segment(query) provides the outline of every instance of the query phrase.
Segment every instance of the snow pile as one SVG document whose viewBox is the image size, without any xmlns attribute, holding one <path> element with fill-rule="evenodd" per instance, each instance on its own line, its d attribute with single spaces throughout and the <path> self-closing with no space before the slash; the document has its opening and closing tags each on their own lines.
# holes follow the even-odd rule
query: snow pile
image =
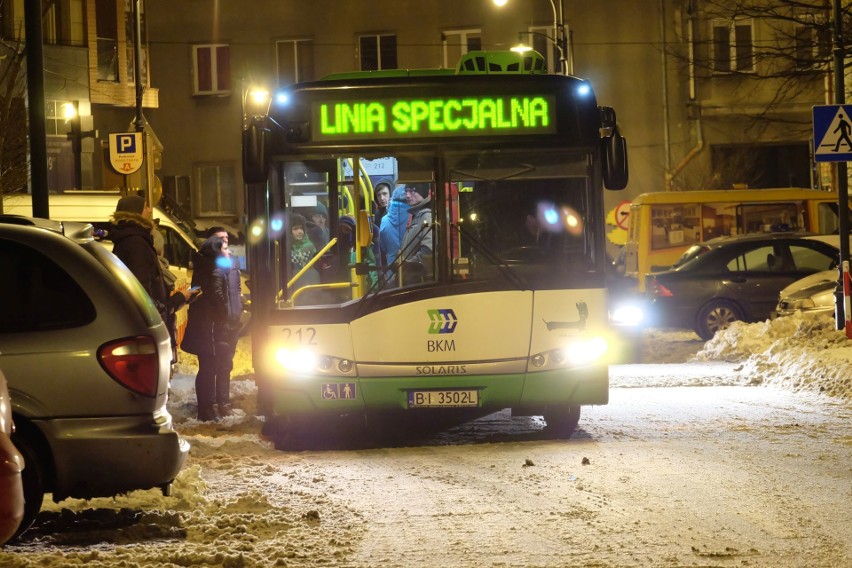
<svg viewBox="0 0 852 568">
<path fill-rule="evenodd" d="M 806 316 L 795 314 L 787 317 L 750 324 L 737 322 L 707 342 L 692 360 L 697 361 L 721 361 L 741 363 L 733 370 L 748 384 L 771 384 L 798 390 L 818 391 L 832 396 L 847 399 L 852 398 L 852 344 L 843 330 L 836 330 L 833 316 Z"/>
</svg>

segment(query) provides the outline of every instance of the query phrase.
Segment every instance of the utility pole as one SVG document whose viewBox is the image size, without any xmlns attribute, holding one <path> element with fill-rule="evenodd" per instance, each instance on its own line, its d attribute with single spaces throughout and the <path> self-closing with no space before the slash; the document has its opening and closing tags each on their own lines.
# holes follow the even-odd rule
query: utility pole
<svg viewBox="0 0 852 568">
<path fill-rule="evenodd" d="M 32 196 L 32 212 L 34 217 L 49 218 L 45 109 L 44 88 L 43 43 L 41 16 L 41 2 L 24 1 L 26 45 L 27 91 L 29 135 L 30 181 Z"/>
<path fill-rule="evenodd" d="M 849 259 L 848 171 L 846 162 L 841 161 L 837 163 L 838 209 L 840 257 L 839 268 L 839 277 L 835 293 L 835 312 L 837 329 L 844 329 L 846 320 L 843 266 Z M 843 38 L 843 14 L 841 6 L 841 0 L 833 0 L 834 23 L 833 56 L 835 104 L 841 105 L 845 104 L 845 48 Z"/>
<path fill-rule="evenodd" d="M 154 150 L 151 138 L 150 129 L 146 129 L 147 122 L 143 114 L 143 100 L 142 53 L 141 28 L 141 0 L 134 0 L 133 6 L 134 26 L 134 64 L 136 107 L 136 115 L 134 123 L 136 132 L 142 133 L 142 139 L 145 174 L 145 197 L 148 205 L 152 210 L 158 199 L 154 194 Z"/>
</svg>

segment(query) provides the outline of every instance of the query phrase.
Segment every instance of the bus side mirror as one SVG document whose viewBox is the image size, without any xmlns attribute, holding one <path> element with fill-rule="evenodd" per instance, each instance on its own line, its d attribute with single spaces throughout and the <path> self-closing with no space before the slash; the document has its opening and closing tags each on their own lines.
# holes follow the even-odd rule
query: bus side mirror
<svg viewBox="0 0 852 568">
<path fill-rule="evenodd" d="M 245 183 L 266 183 L 270 162 L 270 140 L 271 132 L 262 122 L 262 117 L 254 117 L 243 132 L 243 175 Z"/>
<path fill-rule="evenodd" d="M 604 183 L 607 189 L 614 190 L 621 190 L 625 188 L 628 182 L 628 168 L 627 147 L 625 138 L 619 132 L 617 126 L 615 126 L 611 135 L 602 139 L 602 166 Z"/>
</svg>

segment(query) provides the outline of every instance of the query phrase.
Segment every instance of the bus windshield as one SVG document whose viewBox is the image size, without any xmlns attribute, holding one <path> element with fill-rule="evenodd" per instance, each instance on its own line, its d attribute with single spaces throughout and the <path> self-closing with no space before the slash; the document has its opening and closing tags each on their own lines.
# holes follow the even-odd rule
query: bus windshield
<svg viewBox="0 0 852 568">
<path fill-rule="evenodd" d="M 283 161 L 281 191 L 273 202 L 278 204 L 272 215 L 280 227 L 278 264 L 278 308 L 343 304 L 393 290 L 439 284 L 479 283 L 493 289 L 532 290 L 587 285 L 603 274 L 603 266 L 594 247 L 594 226 L 586 223 L 593 188 L 585 154 L 551 150 L 482 151 L 449 152 L 441 159 L 429 152 L 407 152 L 394 155 L 346 155 L 334 159 Z M 376 199 L 376 186 L 390 185 L 388 206 Z M 358 215 L 365 208 L 371 215 Z"/>
</svg>

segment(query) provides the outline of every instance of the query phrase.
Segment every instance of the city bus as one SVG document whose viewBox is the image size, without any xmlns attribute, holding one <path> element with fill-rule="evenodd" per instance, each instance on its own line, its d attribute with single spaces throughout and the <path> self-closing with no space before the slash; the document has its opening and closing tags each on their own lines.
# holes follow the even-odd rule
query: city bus
<svg viewBox="0 0 852 568">
<path fill-rule="evenodd" d="M 838 231 L 838 196 L 836 192 L 791 188 L 774 189 L 742 189 L 654 192 L 642 194 L 633 199 L 630 206 L 628 240 L 623 250 L 624 276 L 635 281 L 636 291 L 644 292 L 646 274 L 669 269 L 691 245 L 716 237 L 752 233 L 780 231 L 804 231 L 820 234 L 830 234 Z"/>
<path fill-rule="evenodd" d="M 267 115 L 252 117 L 243 133 L 243 157 L 249 220 L 247 249 L 253 300 L 252 350 L 260 413 L 265 416 L 264 430 L 281 448 L 339 417 L 356 417 L 360 425 L 394 416 L 462 420 L 510 408 L 515 416 L 543 416 L 548 434 L 568 438 L 577 425 L 581 406 L 608 403 L 608 324 L 606 274 L 604 189 L 622 189 L 627 183 L 627 154 L 613 108 L 598 106 L 591 84 L 576 77 L 549 75 L 539 53 L 472 52 L 462 59 L 457 69 L 405 70 L 343 74 L 293 86 L 275 95 Z M 371 182 L 364 165 L 377 160 L 393 160 L 401 222 L 375 227 Z M 386 244 L 389 228 L 398 230 L 399 248 Z M 310 221 L 318 210 L 327 212 L 327 227 Z"/>
</svg>

